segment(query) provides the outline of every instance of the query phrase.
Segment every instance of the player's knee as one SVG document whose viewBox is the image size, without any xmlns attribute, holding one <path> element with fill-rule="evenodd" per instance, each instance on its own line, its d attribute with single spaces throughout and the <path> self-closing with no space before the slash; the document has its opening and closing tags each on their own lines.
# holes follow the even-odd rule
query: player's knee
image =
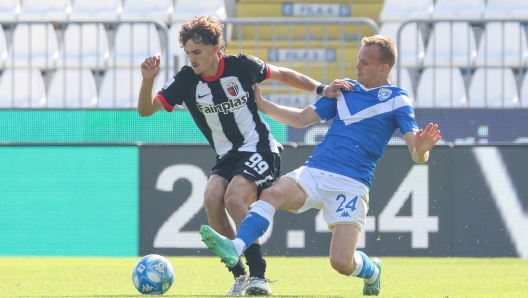
<svg viewBox="0 0 528 298">
<path fill-rule="evenodd" d="M 228 211 L 232 212 L 236 212 L 241 209 L 247 210 L 247 207 L 243 199 L 237 196 L 231 195 L 224 197 L 224 199 L 225 205 Z"/>
<path fill-rule="evenodd" d="M 332 258 L 331 256 L 330 261 L 331 265 L 333 269 L 337 271 L 339 273 L 345 275 L 349 275 L 352 273 L 353 269 L 353 265 L 351 261 L 343 258 Z"/>
<path fill-rule="evenodd" d="M 282 196 L 282 192 L 279 190 L 272 187 L 273 188 L 268 188 L 263 190 L 259 198 L 259 200 L 265 201 L 265 202 L 269 203 L 274 206 L 281 206 L 282 204 L 281 200 Z"/>
<path fill-rule="evenodd" d="M 207 192 L 204 196 L 204 206 L 206 213 L 216 212 L 218 210 L 222 210 L 223 212 L 224 206 L 223 197 L 208 193 Z"/>
</svg>

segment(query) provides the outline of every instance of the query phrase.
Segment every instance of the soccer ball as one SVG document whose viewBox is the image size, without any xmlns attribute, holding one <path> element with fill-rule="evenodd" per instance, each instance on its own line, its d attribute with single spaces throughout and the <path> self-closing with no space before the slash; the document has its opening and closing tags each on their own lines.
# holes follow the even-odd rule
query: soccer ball
<svg viewBox="0 0 528 298">
<path fill-rule="evenodd" d="M 173 284 L 175 275 L 174 270 L 170 262 L 165 258 L 156 254 L 149 254 L 140 259 L 135 266 L 133 270 L 132 277 L 133 284 L 140 293 L 145 294 L 161 295 L 168 291 Z"/>
</svg>

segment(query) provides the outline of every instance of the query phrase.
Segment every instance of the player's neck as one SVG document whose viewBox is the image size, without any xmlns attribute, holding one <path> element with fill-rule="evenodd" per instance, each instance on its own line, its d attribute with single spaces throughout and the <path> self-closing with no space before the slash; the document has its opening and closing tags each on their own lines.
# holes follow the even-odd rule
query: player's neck
<svg viewBox="0 0 528 298">
<path fill-rule="evenodd" d="M 378 81 L 374 81 L 370 84 L 366 85 L 363 85 L 368 89 L 370 89 L 379 87 L 384 86 L 390 84 L 390 82 L 388 78 L 385 78 Z"/>
<path fill-rule="evenodd" d="M 208 77 L 215 77 L 219 70 L 220 64 L 220 58 L 221 57 L 217 56 L 216 57 L 212 59 L 211 65 L 203 72 L 203 76 Z"/>
</svg>

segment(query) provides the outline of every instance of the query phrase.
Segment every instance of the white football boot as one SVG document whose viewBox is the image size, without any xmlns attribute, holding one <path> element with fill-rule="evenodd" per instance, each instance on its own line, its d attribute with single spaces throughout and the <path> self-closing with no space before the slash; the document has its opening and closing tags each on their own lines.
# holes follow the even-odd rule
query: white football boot
<svg viewBox="0 0 528 298">
<path fill-rule="evenodd" d="M 225 295 L 227 296 L 244 296 L 246 293 L 246 287 L 248 286 L 250 281 L 249 276 L 245 275 L 242 275 L 235 279 L 235 282 L 233 286 L 230 291 Z"/>
<path fill-rule="evenodd" d="M 272 282 L 271 280 L 267 279 L 263 279 L 256 277 L 251 277 L 248 285 L 245 290 L 248 295 L 272 295 L 272 290 L 268 287 L 267 282 Z"/>
</svg>

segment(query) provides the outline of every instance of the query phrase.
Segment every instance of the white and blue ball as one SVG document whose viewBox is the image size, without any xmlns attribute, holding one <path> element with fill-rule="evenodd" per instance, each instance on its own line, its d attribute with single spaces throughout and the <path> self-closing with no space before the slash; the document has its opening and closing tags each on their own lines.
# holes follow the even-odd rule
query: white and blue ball
<svg viewBox="0 0 528 298">
<path fill-rule="evenodd" d="M 173 284 L 175 275 L 174 270 L 170 262 L 165 258 L 156 254 L 151 254 L 145 256 L 138 261 L 133 270 L 132 279 L 134 285 L 139 292 L 143 294 L 148 294 L 161 295 L 168 291 Z"/>
</svg>

